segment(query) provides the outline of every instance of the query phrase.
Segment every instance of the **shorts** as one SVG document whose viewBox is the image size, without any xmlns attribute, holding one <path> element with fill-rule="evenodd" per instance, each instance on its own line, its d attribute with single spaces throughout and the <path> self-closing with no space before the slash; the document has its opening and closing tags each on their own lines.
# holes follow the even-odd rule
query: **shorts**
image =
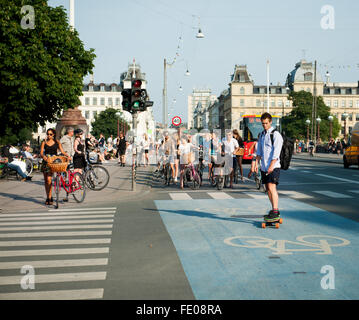
<svg viewBox="0 0 359 320">
<path fill-rule="evenodd" d="M 263 184 L 272 183 L 278 185 L 279 183 L 280 172 L 280 168 L 275 168 L 271 174 L 267 175 L 267 173 L 262 171 L 261 172 L 262 182 Z"/>
<path fill-rule="evenodd" d="M 145 154 L 148 154 L 149 150 L 147 149 L 145 149 Z"/>
</svg>

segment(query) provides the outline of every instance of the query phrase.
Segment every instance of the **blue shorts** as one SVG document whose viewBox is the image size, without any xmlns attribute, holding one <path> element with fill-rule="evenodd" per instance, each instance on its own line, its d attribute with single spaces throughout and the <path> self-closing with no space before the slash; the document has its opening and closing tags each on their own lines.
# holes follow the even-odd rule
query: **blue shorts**
<svg viewBox="0 0 359 320">
<path fill-rule="evenodd" d="M 272 183 L 278 185 L 279 183 L 280 172 L 280 168 L 275 168 L 272 173 L 271 172 L 268 176 L 266 172 L 262 171 L 261 170 L 262 184 Z"/>
</svg>

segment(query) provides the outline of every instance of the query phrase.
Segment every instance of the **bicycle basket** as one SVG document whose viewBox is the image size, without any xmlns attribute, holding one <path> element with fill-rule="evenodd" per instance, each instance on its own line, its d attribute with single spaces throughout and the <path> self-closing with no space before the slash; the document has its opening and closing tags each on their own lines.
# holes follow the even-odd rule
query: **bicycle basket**
<svg viewBox="0 0 359 320">
<path fill-rule="evenodd" d="M 48 159 L 47 164 L 50 169 L 52 173 L 57 172 L 63 172 L 67 171 L 68 164 L 68 160 L 67 157 L 61 156 L 53 156 Z"/>
</svg>

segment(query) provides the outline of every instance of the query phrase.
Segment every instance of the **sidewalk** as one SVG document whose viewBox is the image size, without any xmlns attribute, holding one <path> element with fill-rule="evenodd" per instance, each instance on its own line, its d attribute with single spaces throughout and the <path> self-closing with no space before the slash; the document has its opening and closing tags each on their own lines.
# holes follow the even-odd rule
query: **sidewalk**
<svg viewBox="0 0 359 320">
<path fill-rule="evenodd" d="M 79 208 L 99 206 L 106 206 L 123 201 L 137 200 L 147 195 L 151 189 L 153 167 L 139 167 L 137 171 L 137 176 L 136 191 L 132 191 L 131 167 L 120 167 L 114 160 L 103 165 L 110 172 L 110 180 L 108 186 L 104 189 L 100 191 L 93 191 L 86 188 L 86 197 L 83 203 L 77 203 L 70 194 L 69 203 L 59 203 L 60 208 Z M 23 182 L 15 180 L 0 180 L 0 214 L 7 212 L 29 211 L 53 209 L 53 206 L 46 206 L 45 203 L 46 198 L 43 175 L 40 171 L 32 174 L 32 181 L 27 182 Z M 64 198 L 65 194 L 63 190 L 60 191 L 60 199 Z"/>
<path fill-rule="evenodd" d="M 314 153 L 314 155 L 312 158 L 308 153 L 304 152 L 306 153 L 298 153 L 294 154 L 292 158 L 295 159 L 305 160 L 310 161 L 315 161 L 333 163 L 337 163 L 343 165 L 343 156 L 342 154 L 338 155 L 336 154 L 322 153 Z"/>
</svg>

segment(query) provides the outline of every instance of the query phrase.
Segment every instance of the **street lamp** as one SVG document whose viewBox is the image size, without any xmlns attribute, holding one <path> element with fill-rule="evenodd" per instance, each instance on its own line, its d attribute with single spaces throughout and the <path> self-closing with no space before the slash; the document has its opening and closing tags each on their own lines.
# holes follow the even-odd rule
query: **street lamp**
<svg viewBox="0 0 359 320">
<path fill-rule="evenodd" d="M 307 128 L 307 146 L 309 143 L 309 127 L 311 122 L 308 118 L 305 122 L 306 122 Z"/>
<path fill-rule="evenodd" d="M 119 121 L 121 114 L 121 112 L 116 112 L 116 114 L 115 114 L 117 117 L 117 136 L 119 136 Z"/>
<path fill-rule="evenodd" d="M 346 113 L 342 114 L 342 116 L 344 119 L 344 138 L 346 141 L 346 120 L 349 115 L 347 114 L 349 113 L 344 112 Z"/>
<path fill-rule="evenodd" d="M 321 120 L 319 116 L 316 120 L 317 122 L 317 140 L 319 143 L 320 137 L 320 124 Z"/>
<path fill-rule="evenodd" d="M 329 141 L 331 141 L 332 137 L 332 125 L 334 117 L 330 115 L 328 117 L 330 129 L 329 134 Z"/>
</svg>

